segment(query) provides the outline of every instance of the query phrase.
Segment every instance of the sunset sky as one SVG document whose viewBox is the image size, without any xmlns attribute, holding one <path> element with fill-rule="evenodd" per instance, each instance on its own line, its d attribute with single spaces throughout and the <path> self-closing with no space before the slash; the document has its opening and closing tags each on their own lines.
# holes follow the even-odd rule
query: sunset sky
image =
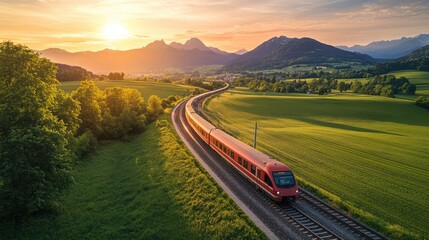
<svg viewBox="0 0 429 240">
<path fill-rule="evenodd" d="M 343 45 L 366 44 L 372 41 L 398 38 L 404 36 L 414 36 L 421 33 L 429 33 L 429 0 L 421 1 L 410 1 L 382 0 L 378 1 L 336 0 L 282 0 L 192 0 L 123 0 L 0 0 L 0 40 L 9 40 L 25 44 L 37 50 L 55 47 L 73 51 L 111 49 L 126 49 L 139 48 L 155 40 L 163 39 L 168 43 L 172 41 L 183 42 L 192 37 L 198 37 L 208 45 L 229 51 L 235 51 L 242 48 L 250 50 L 262 42 L 274 36 L 284 35 L 290 37 L 311 37 L 323 42 L 334 45 Z"/>
</svg>

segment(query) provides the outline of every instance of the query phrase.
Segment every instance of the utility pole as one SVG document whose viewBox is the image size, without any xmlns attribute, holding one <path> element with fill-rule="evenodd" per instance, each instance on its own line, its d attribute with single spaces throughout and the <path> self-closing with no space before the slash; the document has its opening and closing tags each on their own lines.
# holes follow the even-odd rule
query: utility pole
<svg viewBox="0 0 429 240">
<path fill-rule="evenodd" d="M 253 146 L 256 150 L 257 138 L 257 121 L 255 122 L 254 133 L 254 142 Z"/>
</svg>

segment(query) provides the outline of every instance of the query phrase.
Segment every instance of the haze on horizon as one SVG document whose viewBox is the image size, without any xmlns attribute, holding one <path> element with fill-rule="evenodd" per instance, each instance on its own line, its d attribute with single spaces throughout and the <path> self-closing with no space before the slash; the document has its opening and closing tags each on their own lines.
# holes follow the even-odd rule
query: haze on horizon
<svg viewBox="0 0 429 240">
<path fill-rule="evenodd" d="M 0 40 L 10 40 L 27 45 L 34 49 L 61 48 L 70 51 L 98 50 L 107 48 L 124 50 L 142 47 L 155 40 L 163 39 L 168 43 L 174 41 L 183 42 L 192 37 L 198 37 L 208 45 L 232 52 L 242 48 L 250 50 L 262 42 L 274 36 L 284 35 L 290 37 L 310 37 L 332 45 L 343 45 L 366 44 L 372 41 L 392 39 L 429 32 L 429 0 L 417 1 L 382 0 L 375 1 L 331 0 L 292 1 L 270 0 L 223 0 L 219 1 L 207 0 L 188 1 L 184 0 L 146 0 L 142 1 L 130 0 L 78 0 L 74 1 L 56 0 L 0 0 Z"/>
</svg>

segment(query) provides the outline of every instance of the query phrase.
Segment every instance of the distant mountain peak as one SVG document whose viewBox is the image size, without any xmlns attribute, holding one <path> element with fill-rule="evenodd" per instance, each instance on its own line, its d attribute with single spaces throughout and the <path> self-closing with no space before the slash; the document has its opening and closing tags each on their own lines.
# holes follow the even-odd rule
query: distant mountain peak
<svg viewBox="0 0 429 240">
<path fill-rule="evenodd" d="M 154 42 L 148 44 L 147 46 L 146 44 L 146 48 L 159 47 L 164 47 L 169 46 L 163 41 L 165 40 L 157 40 L 153 41 Z"/>
<path fill-rule="evenodd" d="M 242 55 L 248 52 L 246 49 L 241 49 L 239 50 L 233 53 L 236 53 L 234 54 Z"/>
<path fill-rule="evenodd" d="M 192 38 L 188 40 L 187 40 L 183 46 L 184 48 L 189 50 L 196 49 L 202 50 L 205 51 L 207 50 L 207 47 L 200 39 L 196 38 Z"/>
</svg>

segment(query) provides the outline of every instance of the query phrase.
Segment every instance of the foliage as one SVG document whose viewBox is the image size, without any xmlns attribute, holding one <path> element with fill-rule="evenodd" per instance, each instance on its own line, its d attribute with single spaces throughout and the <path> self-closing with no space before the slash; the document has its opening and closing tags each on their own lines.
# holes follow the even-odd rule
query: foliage
<svg viewBox="0 0 429 240">
<path fill-rule="evenodd" d="M 63 64 L 56 64 L 58 68 L 56 75 L 57 80 L 61 82 L 72 81 L 81 81 L 90 79 L 95 77 L 95 76 L 92 72 L 88 71 L 85 69 L 78 66 L 71 66 Z"/>
<path fill-rule="evenodd" d="M 147 107 L 147 117 L 149 121 L 152 121 L 156 119 L 159 115 L 163 113 L 162 101 L 161 100 L 157 95 L 151 95 L 148 100 Z"/>
<path fill-rule="evenodd" d="M 78 121 L 76 118 L 78 110 L 77 105 L 56 89 L 57 82 L 55 78 L 56 68 L 49 60 L 42 58 L 35 52 L 24 46 L 10 42 L 2 42 L 0 46 L 0 156 L 0 176 L 3 181 L 3 185 L 0 189 L 0 217 L 20 220 L 23 216 L 55 208 L 57 205 L 55 201 L 59 194 L 73 182 L 70 164 L 72 156 L 69 146 Z M 72 113 L 65 113 L 68 109 Z M 67 105 L 66 109 L 60 108 Z"/>
<path fill-rule="evenodd" d="M 424 108 L 429 109 L 429 97 L 421 96 L 417 98 L 416 101 L 416 105 L 417 105 Z"/>
<path fill-rule="evenodd" d="M 393 75 L 384 75 L 382 76 L 378 76 L 362 85 L 360 82 L 354 82 L 351 87 L 355 93 L 358 93 L 372 95 L 379 95 L 389 97 L 394 97 L 395 94 L 414 95 L 416 90 L 416 86 L 410 83 L 408 79 L 404 77 L 397 78 Z M 358 86 L 352 86 L 356 84 Z"/>
<path fill-rule="evenodd" d="M 264 235 L 217 185 L 201 167 L 193 156 L 175 134 L 170 122 L 162 121 L 158 126 L 151 124 L 145 132 L 127 141 L 111 141 L 102 143 L 95 153 L 90 155 L 89 159 L 76 167 L 76 184 L 61 201 L 65 208 L 63 214 L 54 217 L 46 216 L 24 222 L 19 230 L 15 232 L 8 224 L 1 222 L 0 235 L 2 239 L 167 239 L 264 239 Z"/>
<path fill-rule="evenodd" d="M 125 74 L 122 72 L 112 72 L 108 74 L 108 79 L 113 80 L 124 80 Z"/>
<path fill-rule="evenodd" d="M 80 82 L 80 87 L 75 91 L 71 93 L 73 98 L 78 101 L 81 107 L 81 111 L 79 117 L 81 121 L 78 133 L 81 134 L 87 131 L 91 131 L 94 135 L 99 136 L 102 131 L 101 127 L 102 117 L 102 109 L 105 104 L 104 102 L 105 98 L 104 93 L 95 85 L 94 81 L 88 80 Z"/>
<path fill-rule="evenodd" d="M 254 122 L 258 120 L 258 148 L 288 165 L 301 180 L 299 184 L 306 182 L 337 196 L 339 202 L 349 202 L 359 210 L 351 212 L 366 222 L 370 222 L 395 240 L 400 234 L 391 232 L 391 226 L 400 225 L 406 231 L 415 232 L 422 238 L 429 235 L 429 227 L 425 217 L 429 215 L 427 204 L 426 190 L 429 185 L 427 153 L 427 136 L 429 136 L 429 112 L 415 106 L 408 100 L 376 97 L 372 96 L 336 95 L 328 97 L 313 95 L 297 95 L 291 96 L 274 93 L 257 94 L 250 90 L 236 88 L 233 94 L 226 93 L 212 99 L 207 110 L 217 117 L 214 121 L 222 128 L 236 136 L 245 143 L 252 143 Z"/>
<path fill-rule="evenodd" d="M 159 115 L 162 110 L 161 102 L 160 98 L 156 96 L 156 100 L 159 100 L 159 105 L 153 104 L 153 106 L 158 107 L 155 115 L 147 110 L 143 98 L 140 93 L 135 89 L 116 87 L 106 88 L 103 92 L 98 88 L 93 81 L 83 81 L 78 89 L 71 94 L 81 105 L 81 111 L 80 118 L 83 122 L 80 126 L 79 133 L 83 133 L 89 131 L 99 139 L 116 139 L 121 138 L 131 133 L 137 133 L 143 131 L 146 125 L 146 120 L 153 121 Z"/>
</svg>

